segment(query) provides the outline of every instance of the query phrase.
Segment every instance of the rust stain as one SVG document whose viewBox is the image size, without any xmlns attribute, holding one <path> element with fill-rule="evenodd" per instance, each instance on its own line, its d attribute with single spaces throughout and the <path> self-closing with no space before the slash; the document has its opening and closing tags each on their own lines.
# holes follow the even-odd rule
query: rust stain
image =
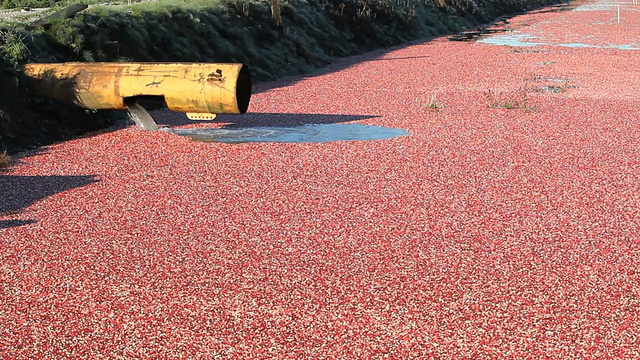
<svg viewBox="0 0 640 360">
<path fill-rule="evenodd" d="M 153 86 L 157 86 L 162 84 L 163 80 L 159 80 L 161 81 L 154 81 L 145 85 L 147 87 Z"/>
</svg>

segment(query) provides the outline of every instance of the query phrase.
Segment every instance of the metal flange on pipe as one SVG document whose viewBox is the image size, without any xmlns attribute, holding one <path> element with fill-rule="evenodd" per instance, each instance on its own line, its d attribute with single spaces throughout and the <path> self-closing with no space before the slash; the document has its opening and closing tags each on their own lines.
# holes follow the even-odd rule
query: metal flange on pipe
<svg viewBox="0 0 640 360">
<path fill-rule="evenodd" d="M 157 129 L 156 124 L 147 112 L 137 102 L 141 99 L 150 99 L 163 100 L 168 108 L 173 111 L 186 113 L 188 118 L 194 120 L 209 120 L 215 118 L 216 114 L 242 114 L 246 112 L 250 101 L 252 84 L 250 73 L 247 66 L 243 64 L 207 63 L 75 63 L 26 64 L 23 69 L 33 88 L 41 94 L 62 102 L 93 110 L 104 109 L 127 110 L 142 121 L 136 121 L 139 127 L 145 129 Z"/>
</svg>

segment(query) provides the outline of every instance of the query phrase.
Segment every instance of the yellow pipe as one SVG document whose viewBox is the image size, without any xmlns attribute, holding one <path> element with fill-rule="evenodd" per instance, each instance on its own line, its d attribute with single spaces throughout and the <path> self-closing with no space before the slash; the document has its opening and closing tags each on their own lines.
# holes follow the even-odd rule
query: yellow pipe
<svg viewBox="0 0 640 360">
<path fill-rule="evenodd" d="M 63 63 L 61 64 L 28 64 L 24 66 L 24 72 L 32 81 L 34 88 L 45 95 L 63 102 L 77 105 L 89 109 L 109 109 L 126 110 L 126 102 L 141 97 L 163 97 L 169 109 L 176 112 L 220 114 L 224 113 L 235 114 L 246 113 L 249 104 L 251 93 L 251 78 L 247 66 L 239 64 L 203 63 Z"/>
</svg>

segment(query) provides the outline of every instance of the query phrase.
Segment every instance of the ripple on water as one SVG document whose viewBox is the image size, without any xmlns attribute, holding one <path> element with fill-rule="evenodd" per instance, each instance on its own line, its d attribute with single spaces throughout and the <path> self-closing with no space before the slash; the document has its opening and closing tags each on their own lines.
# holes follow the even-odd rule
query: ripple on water
<svg viewBox="0 0 640 360">
<path fill-rule="evenodd" d="M 407 131 L 400 129 L 360 124 L 307 124 L 302 126 L 282 127 L 254 127 L 232 128 L 209 128 L 175 129 L 169 130 L 177 135 L 189 137 L 196 141 L 209 142 L 235 143 L 258 142 L 305 143 L 340 141 L 379 140 L 408 135 Z"/>
</svg>

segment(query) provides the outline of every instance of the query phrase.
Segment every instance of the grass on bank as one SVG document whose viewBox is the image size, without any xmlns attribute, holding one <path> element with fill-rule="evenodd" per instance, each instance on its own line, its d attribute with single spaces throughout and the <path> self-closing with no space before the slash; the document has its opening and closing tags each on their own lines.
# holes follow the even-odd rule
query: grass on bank
<svg viewBox="0 0 640 360">
<path fill-rule="evenodd" d="M 17 67 L 27 59 L 28 59 L 30 52 L 25 43 L 26 36 L 15 30 L 11 29 L 0 30 L 0 53 L 13 67 Z"/>
<path fill-rule="evenodd" d="M 7 151 L 2 151 L 4 152 L 0 152 L 0 169 L 5 168 L 6 168 L 10 165 L 11 161 L 11 157 L 8 155 Z"/>
</svg>

